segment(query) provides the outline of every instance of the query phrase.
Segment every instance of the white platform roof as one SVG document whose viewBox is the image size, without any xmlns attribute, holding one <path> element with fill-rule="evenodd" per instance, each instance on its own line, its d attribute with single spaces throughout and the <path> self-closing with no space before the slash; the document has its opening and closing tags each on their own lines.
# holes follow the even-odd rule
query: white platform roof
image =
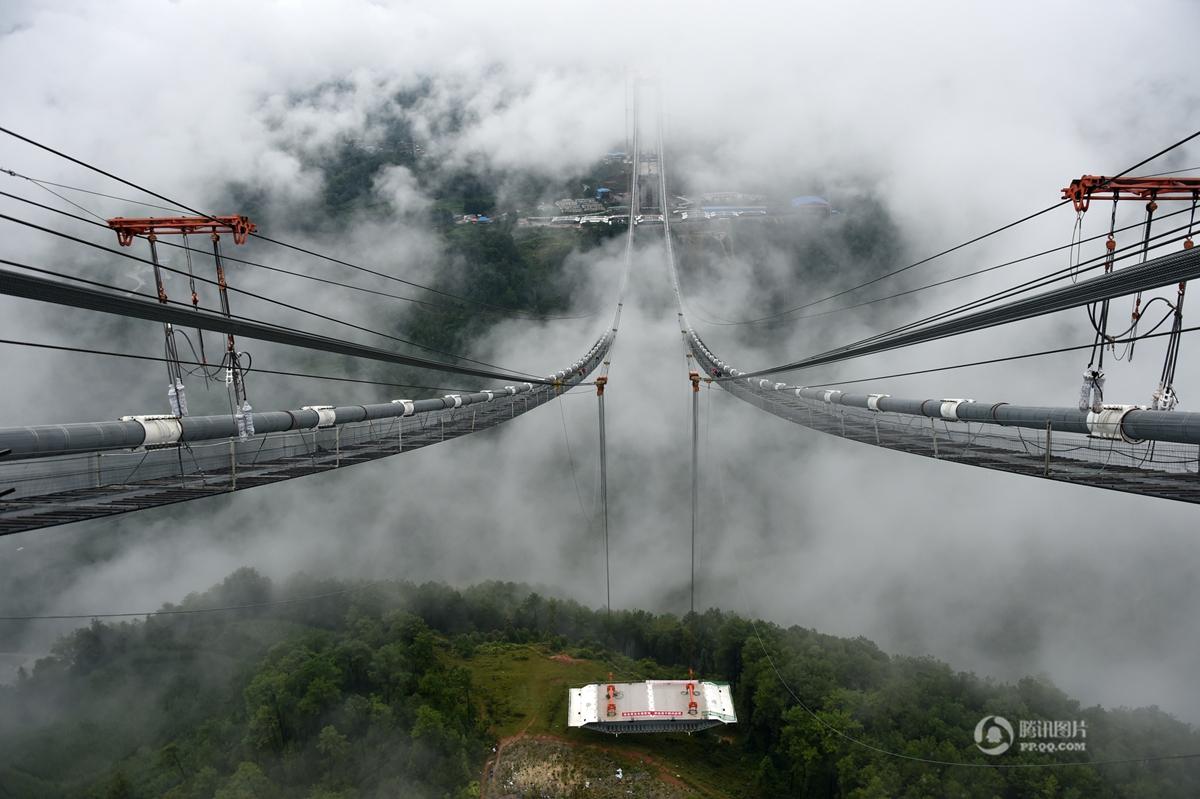
<svg viewBox="0 0 1200 799">
<path fill-rule="evenodd" d="M 730 688 L 727 683 L 688 679 L 675 680 L 650 680 L 634 683 L 596 683 L 569 690 L 568 724 L 572 727 L 583 727 L 616 734 L 624 732 L 663 732 L 676 731 L 691 732 L 720 724 L 737 723 Z M 613 687 L 613 698 L 609 699 L 609 685 Z"/>
</svg>

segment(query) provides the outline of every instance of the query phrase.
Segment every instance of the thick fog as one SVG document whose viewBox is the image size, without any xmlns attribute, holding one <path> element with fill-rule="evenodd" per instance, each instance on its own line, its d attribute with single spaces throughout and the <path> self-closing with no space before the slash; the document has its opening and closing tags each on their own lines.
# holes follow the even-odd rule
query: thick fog
<svg viewBox="0 0 1200 799">
<path fill-rule="evenodd" d="M 652 138 L 661 86 L 671 180 L 692 190 L 827 195 L 848 212 L 856 202 L 878 202 L 895 227 L 897 257 L 915 260 L 1054 203 L 1073 176 L 1115 173 L 1200 128 L 1189 53 L 1198 10 L 1191 2 L 924 4 L 693 3 L 616 5 L 348 2 L 314 5 L 177 2 L 9 2 L 0 7 L 1 124 L 193 206 L 227 214 L 240 196 L 268 210 L 263 232 L 415 281 L 433 281 L 441 244 L 424 222 L 433 199 L 403 165 L 369 176 L 377 207 L 334 222 L 310 215 L 326 187 L 321 167 L 346 140 L 370 146 L 398 113 L 423 151 L 444 166 L 565 179 L 625 142 L 628 75 L 643 77 L 644 137 Z M 1200 722 L 1200 700 L 1191 686 L 1200 660 L 1195 507 L 934 462 L 821 436 L 706 387 L 701 395 L 704 497 L 699 535 L 698 604 L 877 641 L 887 651 L 930 655 L 999 680 L 1041 673 L 1086 703 L 1157 706 Z M 353 469 L 180 506 L 0 538 L 0 615 L 141 610 L 207 587 L 243 564 L 280 578 L 298 570 L 343 576 L 526 581 L 598 606 L 604 600 L 602 545 L 597 518 L 596 401 L 586 388 L 496 430 Z M 686 612 L 689 568 L 690 393 L 658 229 L 641 229 L 607 397 L 614 604 Z M 94 420 L 159 409 L 164 388 L 161 365 L 0 347 L 0 409 L 5 425 Z M 746 370 L 798 358 L 1066 266 L 1066 252 L 857 311 L 778 326 L 695 326 L 721 358 Z M 623 240 L 568 260 L 579 320 L 502 322 L 471 346 L 471 357 L 541 374 L 569 364 L 606 328 L 615 300 Z M 791 376 L 794 383 L 826 383 L 1091 341 L 1082 311 Z M 967 398 L 1073 405 L 1086 352 L 865 384 L 899 396 Z M 0 298 L 0 337 L 158 354 L 162 335 L 156 327 Z M 1075 218 L 1069 206 L 854 296 L 867 299 L 1067 243 Z M 0 257 L 146 291 L 149 267 L 0 221 Z M 235 272 L 234 284 L 372 328 L 393 330 L 408 306 L 247 269 Z M 683 284 L 690 306 L 730 320 L 754 317 L 763 293 L 736 252 L 720 274 Z M 8 137 L 0 137 L 0 168 L 128 198 L 136 192 Z M 380 399 L 379 389 L 258 376 L 251 387 L 261 409 Z M 1110 400 L 1148 403 L 1166 343 L 1141 343 L 1136 360 L 1109 368 Z M 406 295 L 404 288 L 252 241 L 245 256 Z M 254 344 L 255 358 L 272 367 L 370 376 L 360 365 Z M 46 624 L 18 637 L 0 629 L 0 671 L 45 651 L 67 624 Z M 387 341 L 236 296 L 237 311 L 381 346 Z M 3 197 L 0 211 L 115 247 L 106 234 Z M 1200 383 L 1186 339 L 1179 388 L 1185 410 L 1197 410 Z M 1194 142 L 1146 166 L 1143 173 L 1195 167 L 1200 149 Z M 75 212 L 68 204 L 18 178 L 0 175 L 3 190 Z M 152 212 L 118 200 L 68 195 L 102 216 Z M 795 306 L 846 284 L 837 280 L 791 285 Z M 194 412 L 219 412 L 225 393 L 193 392 Z M 1107 209 L 1092 208 L 1083 234 L 1105 233 Z M 474 379 L 424 374 L 430 385 L 476 386 Z M 788 275 L 795 266 L 780 252 L 764 267 Z M 420 98 L 399 111 L 394 98 L 419 86 Z M 1131 203 L 1118 222 L 1132 225 L 1142 212 Z"/>
</svg>

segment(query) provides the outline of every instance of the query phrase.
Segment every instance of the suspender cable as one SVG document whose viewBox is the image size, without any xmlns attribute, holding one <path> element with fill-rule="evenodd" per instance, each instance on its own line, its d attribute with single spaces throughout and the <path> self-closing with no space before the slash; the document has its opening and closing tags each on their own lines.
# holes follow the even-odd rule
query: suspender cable
<svg viewBox="0 0 1200 799">
<path fill-rule="evenodd" d="M 695 614 L 695 582 L 696 540 L 699 500 L 699 409 L 700 376 L 698 371 L 693 370 L 688 374 L 692 385 L 692 467 L 691 504 L 691 600 L 690 607 L 691 613 Z"/>
<path fill-rule="evenodd" d="M 1173 385 L 1183 329 L 1183 306 L 1186 288 L 1186 281 L 1179 283 L 1173 325 L 1158 389 L 1153 396 L 1152 408 L 1163 410 L 1173 410 L 1179 401 Z M 1188 237 L 1185 241 L 1184 248 L 1189 249 L 1193 248 L 1192 231 L 1197 205 L 1200 200 L 1200 192 L 1193 192 Z"/>
<path fill-rule="evenodd" d="M 610 562 L 609 527 L 607 483 L 606 440 L 605 410 L 604 405 L 604 389 L 607 382 L 607 376 L 601 375 L 595 379 L 597 393 L 598 407 L 600 482 L 600 487 L 605 558 L 606 604 L 607 615 L 611 616 L 611 585 Z"/>
</svg>

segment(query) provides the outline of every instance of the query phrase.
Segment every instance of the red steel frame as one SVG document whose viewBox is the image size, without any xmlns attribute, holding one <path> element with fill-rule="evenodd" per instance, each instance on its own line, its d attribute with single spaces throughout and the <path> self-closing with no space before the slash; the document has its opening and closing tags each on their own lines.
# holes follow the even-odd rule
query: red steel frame
<svg viewBox="0 0 1200 799">
<path fill-rule="evenodd" d="M 206 233 L 218 234 L 223 233 L 231 233 L 236 244 L 240 245 L 245 243 L 249 235 L 256 232 L 257 226 L 245 216 L 228 215 L 209 217 L 175 217 L 129 218 L 119 217 L 108 220 L 108 226 L 116 231 L 119 244 L 123 246 L 130 246 L 134 237 L 140 235 Z"/>
<path fill-rule="evenodd" d="M 1130 177 L 1110 178 L 1102 176 L 1085 175 L 1072 181 L 1070 185 L 1062 190 L 1062 198 L 1071 200 L 1077 213 L 1087 211 L 1092 199 L 1133 200 L 1145 200 L 1151 202 L 1159 200 L 1200 200 L 1200 178 L 1152 178 Z"/>
</svg>

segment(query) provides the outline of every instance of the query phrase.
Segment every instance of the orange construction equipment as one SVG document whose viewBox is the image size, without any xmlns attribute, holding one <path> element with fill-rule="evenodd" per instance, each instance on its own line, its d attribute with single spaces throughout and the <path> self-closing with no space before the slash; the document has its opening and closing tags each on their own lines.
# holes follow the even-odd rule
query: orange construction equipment
<svg viewBox="0 0 1200 799">
<path fill-rule="evenodd" d="M 1151 229 L 1159 201 L 1191 201 L 1191 213 L 1183 246 L 1186 251 L 1194 247 L 1193 231 L 1200 202 L 1200 177 L 1125 176 L 1119 177 L 1083 175 L 1062 189 L 1062 198 L 1071 201 L 1076 212 L 1075 234 L 1080 235 L 1083 217 L 1093 199 L 1112 200 L 1109 231 L 1106 242 L 1105 275 L 1114 268 L 1116 245 L 1117 202 L 1133 200 L 1146 202 L 1142 236 L 1141 261 L 1146 262 L 1151 244 Z M 1112 348 L 1115 355 L 1115 340 L 1107 333 L 1110 299 L 1099 302 L 1098 319 L 1093 319 L 1096 337 L 1081 389 L 1079 409 L 1099 412 L 1103 402 L 1103 367 L 1105 347 Z M 1155 410 L 1172 410 L 1179 401 L 1173 390 L 1173 380 L 1178 353 L 1178 332 L 1182 324 L 1182 314 L 1186 283 L 1180 282 L 1176 302 L 1173 306 L 1175 325 L 1168 343 L 1168 353 L 1159 386 L 1153 395 L 1151 407 Z M 1125 334 L 1133 333 L 1123 357 L 1131 361 L 1137 340 L 1136 329 L 1143 312 L 1142 303 L 1143 293 L 1138 291 L 1131 314 L 1131 326 Z M 1076 244 L 1073 234 L 1072 247 Z"/>
<path fill-rule="evenodd" d="M 1084 175 L 1062 190 L 1062 198 L 1071 200 L 1077 213 L 1087 211 L 1092 199 L 1133 200 L 1200 200 L 1200 178 L 1189 177 L 1177 178 L 1173 177 L 1159 178 L 1125 177 L 1113 178 L 1091 175 Z"/>
<path fill-rule="evenodd" d="M 236 244 L 240 245 L 246 242 L 248 235 L 256 232 L 256 225 L 245 216 L 227 215 L 228 216 L 198 217 L 114 218 L 108 220 L 108 225 L 117 232 L 118 241 L 121 246 L 129 246 L 135 236 L 142 235 L 203 233 L 207 232 L 212 234 L 231 233 Z"/>
<path fill-rule="evenodd" d="M 236 245 L 244 244 L 257 227 L 248 217 L 239 215 L 213 216 L 129 218 L 119 217 L 107 220 L 108 226 L 116 232 L 119 245 L 130 246 L 136 236 L 145 236 L 149 244 L 159 302 L 165 304 L 170 301 L 166 291 L 156 244 L 159 235 L 181 235 L 187 259 L 188 278 L 191 284 L 191 299 L 194 308 L 199 309 L 199 299 L 192 274 L 191 249 L 188 245 L 188 235 L 208 233 L 211 238 L 220 310 L 227 318 L 231 317 L 227 281 L 220 249 L 221 233 L 231 233 Z M 245 413 L 250 411 L 234 335 L 229 332 L 226 336 L 226 383 L 231 386 L 239 407 L 245 406 Z M 172 328 L 167 324 L 166 330 L 168 350 L 174 349 Z M 207 358 L 204 354 L 203 333 L 197 330 L 203 361 L 207 365 Z M 181 381 L 182 375 L 176 362 L 177 377 Z"/>
</svg>

